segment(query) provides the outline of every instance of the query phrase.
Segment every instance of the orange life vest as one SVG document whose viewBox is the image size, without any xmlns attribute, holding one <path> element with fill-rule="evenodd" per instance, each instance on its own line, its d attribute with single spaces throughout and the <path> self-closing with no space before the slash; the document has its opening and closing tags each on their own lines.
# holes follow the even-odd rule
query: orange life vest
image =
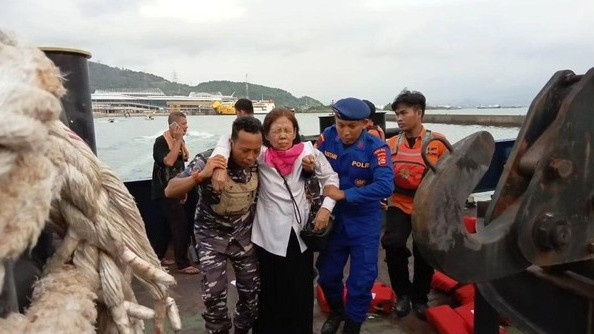
<svg viewBox="0 0 594 334">
<path fill-rule="evenodd" d="M 393 164 L 393 168 L 395 177 L 395 192 L 410 196 L 412 197 L 420 184 L 424 175 L 425 175 L 427 168 L 421 156 L 421 149 L 416 149 L 407 147 L 404 134 L 400 134 L 397 138 L 396 144 L 392 146 L 391 152 Z M 431 140 L 431 130 L 426 130 L 426 134 L 423 138 L 421 147 Z"/>
<path fill-rule="evenodd" d="M 369 133 L 375 136 L 376 136 L 382 140 L 385 140 L 385 134 L 382 128 L 378 125 L 374 125 L 367 126 L 366 129 Z"/>
</svg>

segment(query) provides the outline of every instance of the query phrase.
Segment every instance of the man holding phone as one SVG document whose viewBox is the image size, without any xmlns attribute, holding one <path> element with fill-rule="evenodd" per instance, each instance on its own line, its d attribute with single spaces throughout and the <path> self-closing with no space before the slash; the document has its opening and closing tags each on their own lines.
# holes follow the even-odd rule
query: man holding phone
<svg viewBox="0 0 594 334">
<path fill-rule="evenodd" d="M 169 199 L 165 197 L 164 190 L 170 180 L 185 169 L 184 162 L 188 160 L 189 154 L 183 138 L 188 128 L 186 115 L 181 112 L 171 112 L 168 118 L 169 129 L 156 139 L 153 148 L 154 164 L 152 178 L 152 199 L 157 202 L 166 221 L 157 228 L 151 241 L 156 253 L 163 265 L 168 265 L 173 263 L 164 258 L 168 246 L 170 234 L 173 238 L 175 263 L 180 272 L 188 274 L 198 274 L 198 269 L 192 266 L 187 254 L 192 231 L 192 226 L 186 215 L 182 201 L 178 199 Z"/>
</svg>

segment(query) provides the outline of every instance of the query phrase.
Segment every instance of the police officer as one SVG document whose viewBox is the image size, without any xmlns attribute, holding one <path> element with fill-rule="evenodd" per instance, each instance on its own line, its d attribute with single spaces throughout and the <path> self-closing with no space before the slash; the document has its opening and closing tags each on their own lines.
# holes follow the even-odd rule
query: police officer
<svg viewBox="0 0 594 334">
<path fill-rule="evenodd" d="M 251 240 L 252 225 L 255 212 L 255 200 L 258 184 L 257 164 L 256 160 L 259 155 L 262 143 L 262 127 L 260 121 L 253 117 L 242 117 L 236 119 L 233 124 L 231 138 L 231 155 L 228 166 L 225 159 L 221 156 L 210 157 L 212 150 L 197 155 L 184 171 L 170 181 L 165 191 L 167 197 L 179 197 L 199 185 L 200 197 L 195 217 L 194 231 L 199 246 L 200 268 L 203 273 L 202 284 L 202 296 L 206 309 L 203 314 L 207 334 L 227 334 L 232 326 L 227 307 L 227 261 L 231 262 L 234 268 L 238 293 L 238 300 L 234 316 L 235 334 L 248 333 L 257 315 L 257 295 L 260 283 L 256 253 Z M 228 180 L 227 184 L 221 193 L 215 192 L 210 181 L 213 171 L 216 167 L 227 171 Z"/>
<path fill-rule="evenodd" d="M 333 106 L 336 124 L 326 129 L 318 140 L 317 147 L 327 158 L 338 175 L 340 182 L 340 189 L 333 187 L 326 188 L 323 194 L 339 202 L 334 209 L 335 225 L 331 233 L 326 251 L 321 252 L 316 265 L 319 272 L 319 282 L 332 311 L 321 329 L 322 334 L 336 333 L 341 322 L 345 320 L 344 333 L 359 333 L 361 325 L 364 320 L 372 298 L 371 290 L 378 273 L 377 265 L 381 222 L 380 200 L 387 197 L 392 193 L 394 185 L 391 157 L 386 143 L 364 131 L 370 111 L 365 103 L 355 97 L 338 100 Z M 348 291 L 346 306 L 343 305 L 343 269 L 350 255 L 350 274 L 346 283 Z"/>
</svg>

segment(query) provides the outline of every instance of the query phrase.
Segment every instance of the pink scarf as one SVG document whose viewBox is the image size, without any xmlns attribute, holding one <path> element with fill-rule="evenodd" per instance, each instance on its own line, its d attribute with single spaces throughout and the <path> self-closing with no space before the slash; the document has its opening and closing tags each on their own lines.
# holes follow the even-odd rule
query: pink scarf
<svg viewBox="0 0 594 334">
<path fill-rule="evenodd" d="M 304 143 L 300 143 L 295 145 L 289 149 L 284 151 L 277 150 L 271 147 L 267 149 L 264 160 L 266 164 L 277 169 L 278 171 L 283 177 L 291 173 L 295 161 L 302 152 L 304 148 Z"/>
</svg>

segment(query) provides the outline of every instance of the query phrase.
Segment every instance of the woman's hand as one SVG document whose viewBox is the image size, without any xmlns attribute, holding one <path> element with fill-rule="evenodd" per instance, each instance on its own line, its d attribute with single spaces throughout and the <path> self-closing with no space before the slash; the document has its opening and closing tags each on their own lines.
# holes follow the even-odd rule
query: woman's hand
<svg viewBox="0 0 594 334">
<path fill-rule="evenodd" d="M 315 223 L 314 232 L 316 232 L 325 229 L 328 225 L 329 219 L 331 214 L 329 210 L 323 207 L 321 207 L 318 211 L 315 218 Z"/>
<path fill-rule="evenodd" d="M 227 181 L 227 173 L 226 169 L 219 168 L 214 170 L 212 175 L 211 182 L 213 189 L 213 191 L 217 193 L 221 193 L 224 189 Z"/>
<path fill-rule="evenodd" d="M 219 159 L 224 161 L 225 162 L 225 166 L 221 168 L 222 167 L 215 168 L 212 172 L 211 182 L 213 190 L 216 193 L 220 193 L 224 190 L 227 180 L 226 160 L 223 156 L 219 155 L 217 155 L 213 158 L 220 160 Z"/>
<path fill-rule="evenodd" d="M 205 179 L 207 179 L 213 176 L 213 171 L 216 169 L 226 169 L 227 163 L 226 165 L 226 160 L 223 156 L 218 155 L 208 159 L 206 164 L 204 168 L 201 172 L 201 176 Z"/>
<path fill-rule="evenodd" d="M 312 155 L 306 155 L 302 160 L 302 168 L 307 172 L 313 172 L 315 169 L 315 157 Z"/>
</svg>

